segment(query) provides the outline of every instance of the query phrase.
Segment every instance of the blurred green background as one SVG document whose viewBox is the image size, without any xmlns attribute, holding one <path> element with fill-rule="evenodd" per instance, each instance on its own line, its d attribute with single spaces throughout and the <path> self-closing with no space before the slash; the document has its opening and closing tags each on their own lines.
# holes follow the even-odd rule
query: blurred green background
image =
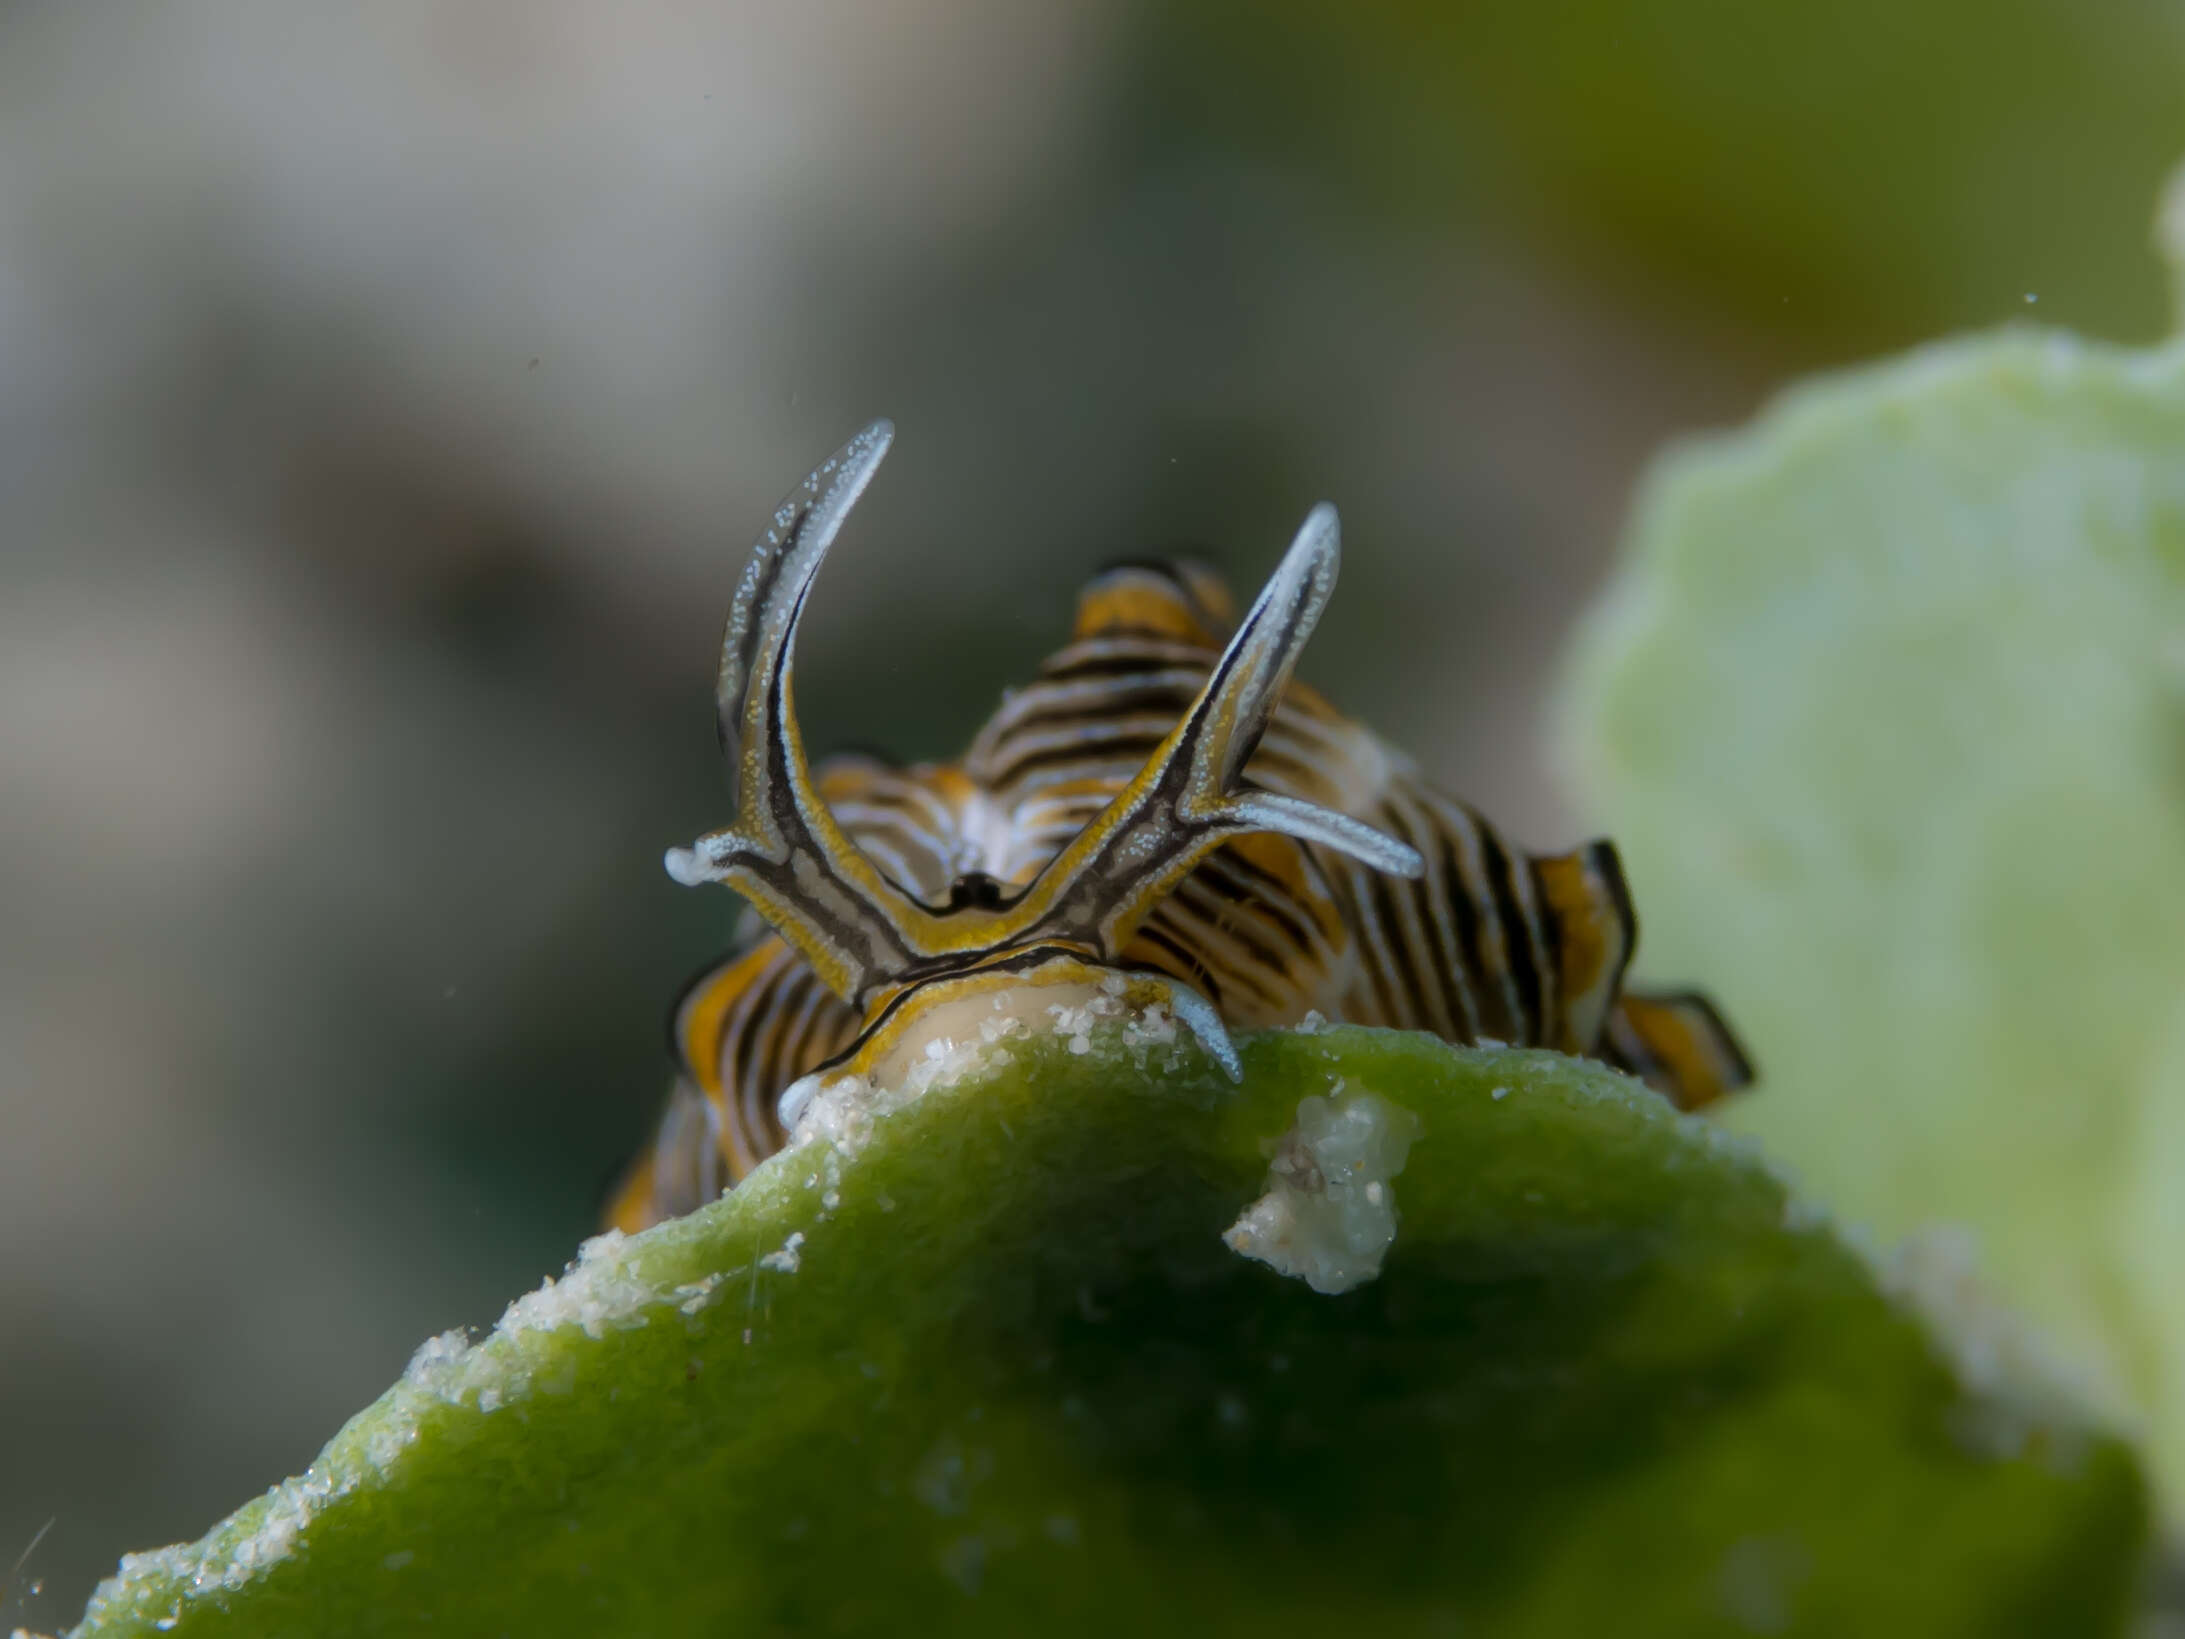
<svg viewBox="0 0 2185 1639">
<path fill-rule="evenodd" d="M 665 1082 L 661 1017 L 680 980 L 724 939 L 733 901 L 669 884 L 658 854 L 725 817 L 709 719 L 709 652 L 738 559 L 778 495 L 864 419 L 893 415 L 900 445 L 820 586 L 801 682 L 812 740 L 944 755 L 1057 636 L 1077 581 L 1106 558 L 1190 548 L 1254 581 L 1315 499 L 1343 508 L 1349 566 L 1308 671 L 1524 839 L 1553 846 L 1577 832 L 1540 759 L 1540 700 L 1561 641 L 1602 573 L 1641 462 L 1680 431 L 1737 420 L 1792 374 L 2023 316 L 2129 341 L 2166 328 L 2165 282 L 2147 241 L 2162 176 L 2185 151 L 2185 3 L 1861 0 L 1804 9 L 1701 0 L 1416 6 L 916 0 L 894 6 L 388 0 L 372 9 L 229 0 L 0 7 L 0 1074 L 0 1568 L 54 1518 L 1 1621 L 62 1626 L 122 1550 L 186 1537 L 308 1458 L 434 1331 L 484 1320 L 567 1258 Z"/>
</svg>

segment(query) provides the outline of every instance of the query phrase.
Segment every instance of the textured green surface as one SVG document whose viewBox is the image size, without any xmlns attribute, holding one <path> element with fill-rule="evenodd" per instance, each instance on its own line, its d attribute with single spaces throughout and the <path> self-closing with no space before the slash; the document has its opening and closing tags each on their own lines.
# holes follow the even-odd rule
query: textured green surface
<svg viewBox="0 0 2185 1639">
<path fill-rule="evenodd" d="M 1795 393 L 1748 432 L 1685 452 L 1656 473 L 1619 586 L 1579 651 L 1569 759 L 1591 815 L 1624 846 L 1654 970 L 1715 987 L 1757 1051 L 1766 1092 L 1737 1111 L 1824 1201 L 1889 1233 L 1937 1218 L 1975 1227 L 1991 1270 L 2108 1393 L 2144 1413 L 2171 1501 L 2185 1501 L 2185 728 L 2185 348 L 2127 354 L 2042 335 L 2008 334 L 1944 347 Z"/>
<path fill-rule="evenodd" d="M 423 1366 L 341 1432 L 309 1475 L 223 1524 L 200 1548 L 147 1557 L 95 1601 L 83 1634 L 349 1634 L 1022 1633 L 1289 1631 L 1572 1635 L 2102 1633 L 2129 1595 L 2143 1523 L 2139 1479 L 2121 1447 L 1963 1386 L 1855 1256 L 1799 1211 L 1741 1145 L 1600 1068 L 1542 1053 L 1454 1051 L 1423 1037 L 1351 1031 L 1255 1039 L 1241 1093 L 1191 1059 L 1157 1079 L 1107 1047 L 1077 1058 L 1052 1045 L 895 1113 L 831 1179 L 822 1149 L 791 1151 L 720 1205 L 594 1255 L 573 1282 L 606 1303 L 592 1326 L 496 1333 L 469 1356 Z M 1403 1225 L 1380 1280 L 1333 1299 L 1227 1252 L 1219 1234 L 1264 1183 L 1266 1144 L 1337 1078 L 1414 1112 L 1423 1130 L 1395 1187 Z M 800 1232 L 794 1273 L 757 1265 Z M 237 1563 L 273 1521 L 280 1554 Z"/>
</svg>

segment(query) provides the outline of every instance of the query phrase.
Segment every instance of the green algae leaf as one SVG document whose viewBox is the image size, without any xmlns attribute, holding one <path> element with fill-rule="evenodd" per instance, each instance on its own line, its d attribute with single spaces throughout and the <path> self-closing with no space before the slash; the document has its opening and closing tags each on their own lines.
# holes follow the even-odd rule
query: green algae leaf
<svg viewBox="0 0 2185 1639">
<path fill-rule="evenodd" d="M 1580 648 L 1571 695 L 1569 758 L 1593 818 L 1619 837 L 1658 970 L 1714 986 L 1757 1053 L 1765 1087 L 1735 1113 L 1830 1206 L 1892 1235 L 1936 1219 L 1971 1226 L 1991 1272 L 2111 1401 L 2144 1419 L 2169 1505 L 2185 1497 L 2185 852 L 2185 346 L 2129 353 L 2026 332 L 1950 344 L 1796 392 L 1751 430 L 1674 457 L 1655 473 L 1618 586 Z"/>
<path fill-rule="evenodd" d="M 1955 1634 L 2112 1632 L 2131 1596 L 2144 1525 L 2141 1483 L 2125 1449 L 2006 1382 L 1954 1369 L 1930 1332 L 1743 1147 L 1610 1071 L 1546 1053 L 1453 1050 L 1428 1038 L 1348 1029 L 1248 1041 L 1246 1085 L 1232 1090 L 1194 1053 L 1046 1037 L 872 1119 L 814 1119 L 828 1135 L 781 1155 L 722 1203 L 633 1239 L 609 1238 L 475 1345 L 440 1339 L 311 1468 L 191 1546 L 136 1558 L 96 1596 L 79 1635 L 892 1633 L 1064 1634 L 1357 1631 L 1488 1635 Z M 1401 1216 L 1379 1276 L 1331 1296 L 1232 1251 L 1223 1238 L 1255 1199 L 1311 1186 L 1294 1165 L 1299 1131 L 1370 1130 L 1353 1151 L 1399 1173 L 1349 1181 L 1357 1201 Z M 1370 1222 L 1342 1252 L 1371 1262 Z"/>
</svg>

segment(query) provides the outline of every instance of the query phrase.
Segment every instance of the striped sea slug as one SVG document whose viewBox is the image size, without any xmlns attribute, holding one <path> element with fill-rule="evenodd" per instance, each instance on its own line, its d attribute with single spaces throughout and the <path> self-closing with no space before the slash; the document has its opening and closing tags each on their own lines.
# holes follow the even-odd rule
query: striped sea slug
<svg viewBox="0 0 2185 1639">
<path fill-rule="evenodd" d="M 861 755 L 808 764 L 793 707 L 793 637 L 820 562 L 893 437 L 882 421 L 861 432 L 783 503 L 745 568 L 724 632 L 717 693 L 720 732 L 737 781 L 735 822 L 667 856 L 678 881 L 724 883 L 749 899 L 765 926 L 687 988 L 672 1022 L 680 1071 L 655 1137 L 615 1193 L 608 1222 L 632 1230 L 703 1204 L 779 1149 L 816 1076 L 899 1074 L 925 1045 L 992 1017 L 995 1002 L 1039 1015 L 1101 995 L 1165 1009 L 1235 1075 L 1229 1032 L 1322 1018 L 1587 1054 L 1636 1073 L 1688 1110 L 1749 1082 L 1745 1058 L 1710 1004 L 1694 993 L 1646 994 L 1623 985 L 1637 927 L 1614 846 L 1601 840 L 1552 857 L 1518 851 L 1473 809 L 1422 779 L 1408 759 L 1291 675 L 1334 586 L 1340 549 L 1335 509 L 1314 508 L 1270 581 L 1241 620 L 1223 583 L 1192 563 L 1128 563 L 1098 574 L 1080 594 L 1071 640 L 1002 703 L 958 762 L 897 767 Z"/>
</svg>

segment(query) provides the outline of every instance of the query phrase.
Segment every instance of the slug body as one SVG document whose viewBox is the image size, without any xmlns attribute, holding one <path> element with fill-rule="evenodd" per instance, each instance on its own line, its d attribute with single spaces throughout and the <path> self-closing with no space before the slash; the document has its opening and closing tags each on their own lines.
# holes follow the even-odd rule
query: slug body
<svg viewBox="0 0 2185 1639">
<path fill-rule="evenodd" d="M 614 1194 L 607 1222 L 630 1231 L 703 1205 L 783 1146 L 813 1076 L 886 1073 L 972 1003 L 1046 1017 L 1048 1004 L 1101 990 L 1165 1009 L 1235 1075 L 1227 1031 L 1296 1024 L 1307 1015 L 1590 1055 L 1637 1074 L 1688 1110 L 1749 1082 L 1747 1061 L 1710 1004 L 1693 993 L 1645 994 L 1622 986 L 1637 927 L 1613 845 L 1599 840 L 1562 855 L 1532 857 L 1510 846 L 1472 809 L 1421 780 L 1409 760 L 1290 675 L 1335 582 L 1339 537 L 1332 507 L 1315 508 L 1268 585 L 1240 622 L 1225 586 L 1193 564 L 1128 564 L 1101 573 L 1080 594 L 1072 640 L 1004 701 L 958 762 L 897 768 L 864 756 L 807 766 L 790 699 L 794 627 L 827 546 L 893 436 L 884 421 L 862 432 L 784 503 L 745 571 L 724 634 L 718 701 L 723 742 L 737 771 L 738 820 L 667 859 L 678 881 L 720 881 L 743 892 L 770 927 L 691 984 L 672 1020 L 680 1073 L 655 1137 Z"/>
</svg>

